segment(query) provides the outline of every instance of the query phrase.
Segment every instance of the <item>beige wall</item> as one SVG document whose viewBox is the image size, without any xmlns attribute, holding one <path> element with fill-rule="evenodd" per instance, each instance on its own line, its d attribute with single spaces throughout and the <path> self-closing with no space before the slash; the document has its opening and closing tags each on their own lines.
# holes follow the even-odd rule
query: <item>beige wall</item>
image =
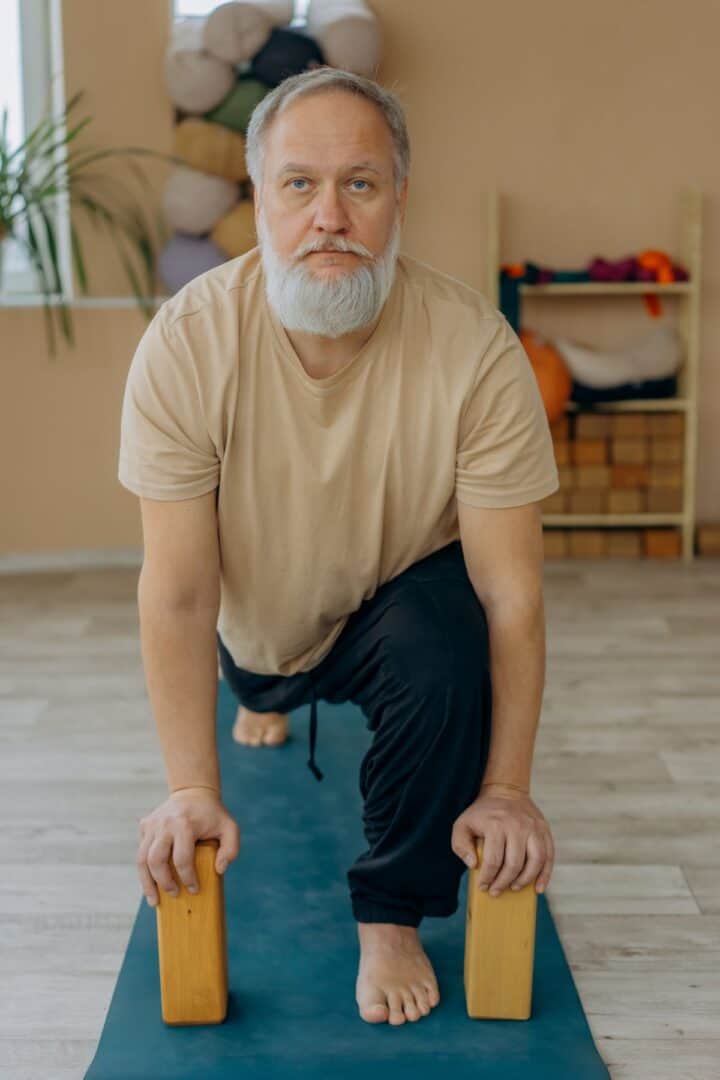
<svg viewBox="0 0 720 1080">
<path fill-rule="evenodd" d="M 695 183 L 705 193 L 697 520 L 720 519 L 720 366 L 715 358 L 720 342 L 720 251 L 717 206 L 720 159 L 716 136 L 717 80 L 716 45 L 720 32 L 720 7 L 712 0 L 605 0 L 601 5 L 560 0 L 481 3 L 477 0 L 372 0 L 385 28 L 386 44 L 381 81 L 397 91 L 407 110 L 413 153 L 410 199 L 402 249 L 482 289 L 485 285 L 485 202 L 488 186 L 497 185 L 505 195 L 501 256 L 504 262 L 530 260 L 558 268 L 583 267 L 595 254 L 614 259 L 650 247 L 678 251 L 677 197 L 682 186 Z M 47 359 L 42 309 L 0 309 L 2 482 L 1 554 L 121 548 L 141 543 L 137 499 L 118 485 L 116 475 L 120 401 L 127 368 L 145 323 L 138 310 L 75 310 L 77 347 L 62 348 L 56 361 Z M 141 145 L 170 150 L 172 114 L 161 80 L 170 0 L 64 1 L 66 91 L 86 87 L 85 110 L 94 116 L 87 140 L 102 145 Z M 641 302 L 571 301 L 572 308 L 536 301 L 523 312 L 525 326 L 619 346 L 651 327 Z M 128 293 L 111 246 L 83 233 L 91 243 L 94 295 Z"/>
</svg>

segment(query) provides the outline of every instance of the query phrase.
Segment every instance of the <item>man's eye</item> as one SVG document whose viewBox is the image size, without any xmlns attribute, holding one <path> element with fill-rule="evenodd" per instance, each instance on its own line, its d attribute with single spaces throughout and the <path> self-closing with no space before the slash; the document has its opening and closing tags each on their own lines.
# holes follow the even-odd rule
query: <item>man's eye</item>
<svg viewBox="0 0 720 1080">
<path fill-rule="evenodd" d="M 288 183 L 295 191 L 301 191 L 305 189 L 296 187 L 294 185 L 300 184 L 304 185 L 307 184 L 307 180 L 303 178 L 294 178 Z M 363 191 L 369 189 L 371 185 L 365 179 L 359 178 L 355 178 L 349 183 L 354 184 L 360 184 L 365 186 L 360 189 L 354 189 Z"/>
</svg>

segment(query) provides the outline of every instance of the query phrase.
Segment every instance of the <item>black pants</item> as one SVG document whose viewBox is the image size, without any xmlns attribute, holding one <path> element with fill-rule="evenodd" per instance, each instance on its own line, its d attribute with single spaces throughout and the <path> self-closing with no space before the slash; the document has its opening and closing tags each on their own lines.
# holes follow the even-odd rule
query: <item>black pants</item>
<svg viewBox="0 0 720 1080">
<path fill-rule="evenodd" d="M 477 797 L 488 758 L 492 705 L 487 617 L 467 574 L 460 542 L 455 541 L 413 564 L 381 586 L 351 616 L 328 654 L 312 670 L 288 676 L 256 673 L 238 668 L 218 635 L 221 670 L 242 705 L 255 712 L 287 712 L 311 702 L 311 756 L 308 764 L 319 780 L 322 776 L 314 762 L 317 698 L 336 704 L 352 701 L 360 707 L 375 738 L 360 764 L 359 785 L 364 802 L 363 824 L 368 846 L 348 872 L 353 916 L 359 922 L 387 922 L 418 927 L 424 916 L 449 916 L 458 909 L 458 891 L 465 865 L 449 846 L 454 819 Z"/>
</svg>

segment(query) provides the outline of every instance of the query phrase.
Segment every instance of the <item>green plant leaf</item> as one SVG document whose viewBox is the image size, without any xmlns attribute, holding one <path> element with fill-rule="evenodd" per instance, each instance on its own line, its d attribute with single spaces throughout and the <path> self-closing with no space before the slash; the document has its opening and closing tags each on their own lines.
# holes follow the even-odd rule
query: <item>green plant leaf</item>
<svg viewBox="0 0 720 1080">
<path fill-rule="evenodd" d="M 51 294 L 51 288 L 45 272 L 44 262 L 31 220 L 29 216 L 27 220 L 28 232 L 28 243 L 32 260 L 38 272 L 41 279 L 46 332 L 50 343 L 50 355 L 56 355 L 56 340 L 53 328 L 52 311 L 51 306 L 48 301 Z"/>
<path fill-rule="evenodd" d="M 86 92 L 80 88 L 70 98 L 59 116 L 51 115 L 51 91 L 47 92 L 43 114 L 37 124 L 12 150 L 8 143 L 8 108 L 3 107 L 0 129 L 0 232 L 6 231 L 21 244 L 38 276 L 51 355 L 56 351 L 52 306 L 58 306 L 57 321 L 66 341 L 75 343 L 71 312 L 63 297 L 57 233 L 58 201 L 62 195 L 68 199 L 69 224 L 73 265 L 79 286 L 86 295 L 89 290 L 87 263 L 71 212 L 73 204 L 87 213 L 94 229 L 109 232 L 139 307 L 149 320 L 153 315 L 152 299 L 157 291 L 154 229 L 165 244 L 170 231 L 156 207 L 151 217 L 142 198 L 136 205 L 127 199 L 128 185 L 107 174 L 93 175 L 91 166 L 106 159 L 124 160 L 144 193 L 154 194 L 156 190 L 136 159 L 150 158 L 176 165 L 187 164 L 180 156 L 137 146 L 99 148 L 78 145 L 78 138 L 91 122 L 91 116 L 69 118 Z M 139 261 L 140 274 L 124 249 L 127 243 Z"/>
<path fill-rule="evenodd" d="M 55 291 L 59 299 L 57 315 L 60 320 L 64 335 L 69 342 L 73 344 L 73 332 L 71 320 L 67 304 L 63 301 L 63 284 L 58 259 L 58 252 L 53 223 L 49 219 L 46 209 L 41 204 L 37 208 L 42 218 L 45 229 L 45 238 L 47 243 Z"/>
<path fill-rule="evenodd" d="M 75 227 L 71 220 L 70 224 L 71 240 L 71 245 L 74 265 L 81 291 L 86 295 L 88 294 L 88 280 L 79 237 Z"/>
</svg>

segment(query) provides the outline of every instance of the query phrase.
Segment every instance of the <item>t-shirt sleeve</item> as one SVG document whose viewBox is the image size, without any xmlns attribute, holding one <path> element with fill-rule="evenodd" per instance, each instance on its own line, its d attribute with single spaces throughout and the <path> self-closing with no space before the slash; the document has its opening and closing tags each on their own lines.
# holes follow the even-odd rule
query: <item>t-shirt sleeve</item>
<svg viewBox="0 0 720 1080">
<path fill-rule="evenodd" d="M 178 500 L 201 495 L 216 488 L 219 482 L 220 462 L 206 422 L 196 360 L 189 345 L 168 324 L 164 309 L 160 308 L 146 329 L 133 355 L 126 382 L 121 410 L 118 478 L 121 484 L 135 494 L 161 500 Z"/>
<path fill-rule="evenodd" d="M 559 478 L 547 415 L 533 368 L 521 342 L 503 315 L 480 356 L 476 376 L 463 404 L 459 425 L 456 465 L 456 497 L 458 501 L 480 507 L 510 507 L 540 500 L 559 489 Z"/>
</svg>

